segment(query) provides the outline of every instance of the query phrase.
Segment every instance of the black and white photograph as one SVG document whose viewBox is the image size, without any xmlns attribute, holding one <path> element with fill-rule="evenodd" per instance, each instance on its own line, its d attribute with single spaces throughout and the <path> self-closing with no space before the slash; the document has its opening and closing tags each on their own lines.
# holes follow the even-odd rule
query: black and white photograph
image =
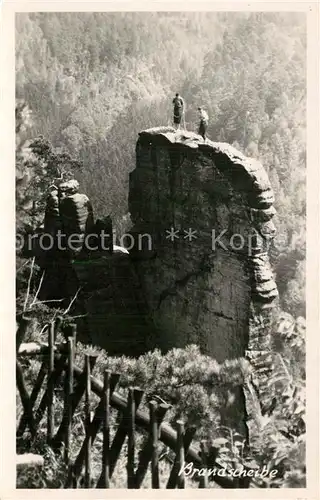
<svg viewBox="0 0 320 500">
<path fill-rule="evenodd" d="M 217 489 L 256 489 L 284 489 L 307 488 L 306 350 L 307 330 L 306 270 L 307 178 L 307 11 L 277 10 L 277 1 L 273 10 L 203 11 L 64 11 L 41 11 L 14 13 L 15 48 L 15 354 L 15 467 L 16 489 Z"/>
</svg>

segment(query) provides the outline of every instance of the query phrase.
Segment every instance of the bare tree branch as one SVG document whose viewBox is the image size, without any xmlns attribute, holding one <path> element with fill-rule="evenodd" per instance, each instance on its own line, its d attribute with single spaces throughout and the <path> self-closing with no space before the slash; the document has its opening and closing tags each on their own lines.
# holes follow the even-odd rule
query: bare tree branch
<svg viewBox="0 0 320 500">
<path fill-rule="evenodd" d="M 31 281 L 32 278 L 34 265 L 35 261 L 35 257 L 32 258 L 32 263 L 31 267 L 28 281 L 28 285 L 26 297 L 24 304 L 23 310 L 25 313 L 27 306 L 27 305 L 29 298 L 30 293 Z"/>
</svg>

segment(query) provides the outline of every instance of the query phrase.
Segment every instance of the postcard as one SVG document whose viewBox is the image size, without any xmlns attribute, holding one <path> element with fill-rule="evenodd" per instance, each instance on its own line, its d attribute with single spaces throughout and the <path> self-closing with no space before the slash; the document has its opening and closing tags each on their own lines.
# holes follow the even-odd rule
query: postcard
<svg viewBox="0 0 320 500">
<path fill-rule="evenodd" d="M 4 238 L 2 263 L 5 276 L 1 302 L 4 331 L 1 354 L 3 414 L 1 498 L 90 498 L 139 497 L 184 498 L 291 498 L 314 499 L 318 497 L 319 401 L 319 167 L 319 61 L 318 3 L 311 3 L 120 3 L 43 2 L 3 3 L 3 154 L 6 162 L 1 192 Z"/>
</svg>

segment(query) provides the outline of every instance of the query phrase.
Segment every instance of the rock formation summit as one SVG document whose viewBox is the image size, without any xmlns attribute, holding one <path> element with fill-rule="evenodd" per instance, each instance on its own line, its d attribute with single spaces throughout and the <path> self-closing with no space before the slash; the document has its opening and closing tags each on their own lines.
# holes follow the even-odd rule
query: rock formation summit
<svg viewBox="0 0 320 500">
<path fill-rule="evenodd" d="M 136 168 L 130 175 L 129 198 L 129 208 L 133 225 L 131 232 L 134 242 L 130 255 L 144 295 L 146 299 L 149 318 L 154 326 L 153 338 L 149 340 L 149 348 L 159 347 L 165 350 L 193 343 L 199 344 L 203 352 L 212 355 L 218 362 L 242 356 L 248 351 L 269 351 L 269 332 L 262 328 L 253 334 L 249 327 L 252 311 L 267 318 L 278 295 L 268 257 L 268 248 L 276 232 L 272 220 L 275 213 L 273 192 L 266 172 L 259 161 L 247 157 L 228 144 L 205 140 L 192 132 L 178 131 L 170 127 L 157 127 L 140 132 L 136 147 Z"/>
</svg>

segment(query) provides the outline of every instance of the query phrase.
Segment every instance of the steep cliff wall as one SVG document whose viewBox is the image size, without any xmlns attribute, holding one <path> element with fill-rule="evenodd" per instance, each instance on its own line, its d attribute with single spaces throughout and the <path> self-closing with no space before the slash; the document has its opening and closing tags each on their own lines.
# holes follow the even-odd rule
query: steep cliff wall
<svg viewBox="0 0 320 500">
<path fill-rule="evenodd" d="M 249 323 L 253 308 L 255 316 L 272 304 L 277 296 L 277 291 L 268 260 L 268 245 L 274 235 L 275 230 L 272 221 L 275 211 L 273 205 L 273 193 L 266 173 L 261 164 L 255 160 L 247 158 L 228 144 L 208 141 L 204 143 L 199 136 L 189 132 L 177 133 L 171 128 L 155 128 L 141 132 L 136 148 L 137 166 L 130 176 L 129 208 L 134 226 L 132 232 L 136 244 L 130 253 L 135 262 L 135 266 L 148 303 L 149 312 L 156 327 L 157 335 L 150 342 L 165 349 L 190 343 L 198 343 L 204 351 L 220 361 L 245 355 L 246 350 L 268 350 L 268 336 L 265 329 L 257 326 L 250 330 Z M 170 238 L 171 227 L 175 231 Z M 269 314 L 264 314 L 264 322 Z"/>
<path fill-rule="evenodd" d="M 94 252 L 89 259 L 79 260 L 74 260 L 72 264 L 78 280 L 78 286 L 81 287 L 78 303 L 80 317 L 78 321 L 79 331 L 82 336 L 79 340 L 97 345 L 105 349 L 109 355 L 117 355 L 138 356 L 146 352 L 146 339 L 153 326 L 148 323 L 147 319 L 145 298 L 141 292 L 138 280 L 131 262 L 125 253 L 114 251 L 112 255 L 108 255 L 107 252 Z M 85 315 L 82 319 L 81 314 Z"/>
</svg>

